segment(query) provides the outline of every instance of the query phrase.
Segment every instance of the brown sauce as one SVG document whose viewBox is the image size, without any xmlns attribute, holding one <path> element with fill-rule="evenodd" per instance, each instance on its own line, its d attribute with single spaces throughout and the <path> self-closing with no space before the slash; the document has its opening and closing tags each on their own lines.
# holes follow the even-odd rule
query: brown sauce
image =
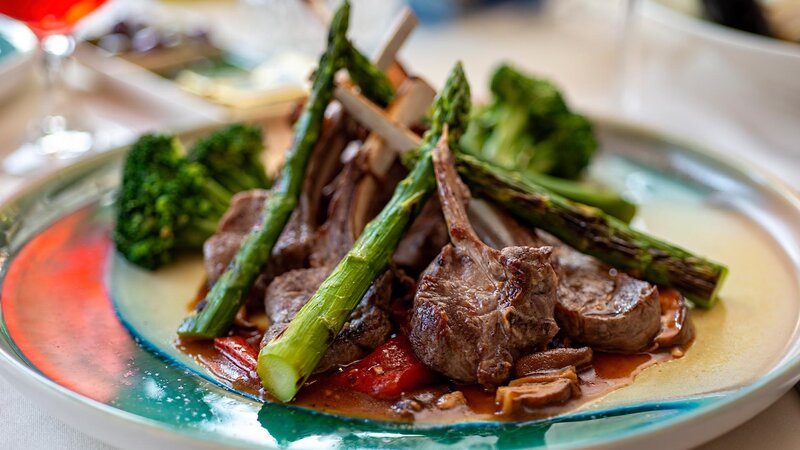
<svg viewBox="0 0 800 450">
<path fill-rule="evenodd" d="M 460 385 L 449 382 L 443 382 L 404 394 L 401 398 L 414 400 L 423 407 L 411 416 L 398 414 L 393 407 L 400 399 L 381 399 L 326 382 L 328 374 L 314 375 L 306 384 L 292 403 L 317 410 L 340 415 L 389 421 L 413 421 L 419 423 L 442 423 L 485 420 L 506 421 L 519 421 L 539 419 L 569 412 L 589 402 L 632 383 L 637 375 L 650 366 L 681 357 L 691 343 L 679 347 L 667 348 L 639 354 L 620 354 L 595 351 L 590 366 L 578 373 L 581 395 L 560 405 L 534 409 L 524 409 L 511 415 L 498 414 L 499 406 L 495 401 L 495 392 L 486 391 L 481 385 Z M 193 357 L 196 362 L 206 368 L 221 382 L 231 388 L 265 400 L 270 398 L 261 385 L 256 373 L 242 369 L 216 350 L 210 341 L 190 342 L 186 343 L 178 341 L 175 345 L 181 351 Z M 467 401 L 467 407 L 458 407 L 448 410 L 439 409 L 435 405 L 436 400 L 444 394 L 461 390 Z M 188 306 L 192 311 L 206 295 L 207 289 L 204 284 Z M 672 303 L 677 292 L 666 288 L 662 293 L 664 306 Z M 257 348 L 260 337 L 240 329 L 245 338 Z M 674 310 L 668 308 L 665 312 L 668 317 Z"/>
<path fill-rule="evenodd" d="M 682 346 L 693 339 L 694 335 L 694 330 L 691 322 L 688 318 L 688 311 L 683 298 L 677 290 L 673 289 L 661 289 L 659 295 L 661 310 L 661 331 L 654 341 L 655 346 L 666 348 L 673 347 L 673 352 L 676 356 L 680 356 L 684 350 Z"/>
<path fill-rule="evenodd" d="M 204 281 L 201 285 L 197 292 L 195 296 L 187 305 L 187 311 L 192 312 L 196 310 L 200 304 L 205 298 L 209 291 L 208 282 Z"/>
<path fill-rule="evenodd" d="M 253 373 L 249 373 L 236 365 L 214 348 L 213 342 L 209 341 L 199 341 L 185 342 L 177 341 L 174 346 L 182 352 L 193 357 L 196 362 L 207 369 L 220 381 L 227 386 L 239 391 L 245 392 L 258 397 L 264 397 L 257 374 Z"/>
<path fill-rule="evenodd" d="M 525 410 L 510 416 L 497 414 L 498 406 L 495 402 L 495 392 L 488 392 L 478 385 L 458 385 L 451 383 L 442 383 L 407 393 L 402 397 L 416 400 L 424 406 L 421 410 L 414 413 L 413 418 L 400 416 L 391 408 L 398 400 L 377 399 L 371 396 L 327 383 L 325 374 L 313 377 L 299 393 L 293 404 L 342 415 L 392 421 L 415 421 L 421 423 L 436 423 L 460 421 L 493 420 L 505 420 L 514 421 L 538 419 L 568 412 L 586 403 L 632 383 L 636 375 L 646 368 L 676 358 L 669 350 L 631 355 L 595 352 L 591 366 L 579 373 L 581 396 L 561 405 L 531 410 Z M 178 349 L 190 355 L 223 383 L 232 388 L 263 399 L 269 398 L 262 388 L 256 374 L 244 371 L 218 352 L 211 342 L 176 343 Z M 468 408 L 456 408 L 449 410 L 439 410 L 433 403 L 442 395 L 459 389 L 467 399 Z"/>
</svg>

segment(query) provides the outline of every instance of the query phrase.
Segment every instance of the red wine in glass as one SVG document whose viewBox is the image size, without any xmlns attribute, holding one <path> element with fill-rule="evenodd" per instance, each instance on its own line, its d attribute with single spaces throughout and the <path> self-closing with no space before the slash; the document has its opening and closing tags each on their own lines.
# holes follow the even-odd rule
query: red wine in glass
<svg viewBox="0 0 800 450">
<path fill-rule="evenodd" d="M 76 23 L 102 5 L 107 0 L 0 0 L 0 13 L 25 23 L 40 37 L 50 34 L 66 34 L 71 32 Z"/>
<path fill-rule="evenodd" d="M 72 32 L 78 22 L 104 4 L 107 0 L 0 0 L 0 13 L 25 23 L 38 37 L 45 64 L 42 118 L 32 127 L 33 135 L 5 160 L 3 165 L 8 173 L 24 173 L 45 164 L 48 157 L 63 158 L 75 157 L 85 153 L 94 147 L 93 133 L 75 128 L 75 124 L 70 124 L 68 112 L 59 112 L 56 98 L 60 85 L 63 62 L 75 50 L 75 43 Z"/>
</svg>

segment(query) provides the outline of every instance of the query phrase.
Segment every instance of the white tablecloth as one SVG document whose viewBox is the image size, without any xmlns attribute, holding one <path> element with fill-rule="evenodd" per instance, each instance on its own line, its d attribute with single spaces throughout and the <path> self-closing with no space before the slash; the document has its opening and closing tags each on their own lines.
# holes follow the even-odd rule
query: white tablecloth
<svg viewBox="0 0 800 450">
<path fill-rule="evenodd" d="M 726 152 L 752 164 L 768 168 L 794 187 L 800 188 L 800 158 L 797 144 L 800 140 L 800 102 L 786 102 L 786 93 L 717 55 L 711 45 L 641 18 L 633 37 L 635 58 L 624 78 L 633 88 L 640 107 L 626 110 L 631 118 Z M 513 6 L 482 12 L 442 26 L 419 28 L 401 54 L 413 71 L 426 75 L 436 85 L 456 59 L 463 59 L 477 96 L 485 95 L 486 78 L 495 62 L 508 59 L 527 69 L 553 77 L 565 90 L 574 105 L 594 113 L 620 114 L 617 98 L 619 5 L 581 0 L 559 0 L 539 13 Z M 6 382 L 0 379 L 0 449 L 97 449 L 109 447 L 56 421 L 21 396 Z M 115 123 L 123 124 L 133 132 L 159 128 L 184 128 L 207 121 L 205 117 L 178 105 L 163 104 L 104 84 L 90 94 L 84 94 L 82 104 Z M 800 394 L 793 390 L 760 415 L 730 433 L 700 448 L 707 449 L 800 449 Z M 36 110 L 35 89 L 31 85 L 12 100 L 0 106 L 0 155 L 12 150 L 14 139 L 22 135 L 27 118 Z M 209 11 L 220 25 L 235 23 L 230 1 L 220 6 L 205 2 L 192 9 L 196 16 Z M 0 177 L 0 196 L 5 196 L 25 181 L 21 178 Z"/>
</svg>

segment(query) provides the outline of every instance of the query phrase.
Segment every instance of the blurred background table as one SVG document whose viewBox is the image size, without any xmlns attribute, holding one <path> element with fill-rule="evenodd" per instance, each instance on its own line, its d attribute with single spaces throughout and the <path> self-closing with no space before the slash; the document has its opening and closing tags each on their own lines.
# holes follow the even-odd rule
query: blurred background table
<svg viewBox="0 0 800 450">
<path fill-rule="evenodd" d="M 627 35 L 629 59 L 621 71 L 620 50 L 624 1 L 558 0 L 535 6 L 513 2 L 471 12 L 466 16 L 419 27 L 400 53 L 403 62 L 437 86 L 455 59 L 463 59 L 477 98 L 486 97 L 488 76 L 498 61 L 509 60 L 533 73 L 545 75 L 559 83 L 574 106 L 591 114 L 625 117 L 726 154 L 750 166 L 763 168 L 800 190 L 800 82 L 792 91 L 764 76 L 764 70 L 747 70 L 747 61 L 727 59 L 711 43 L 638 15 L 632 32 Z M 221 119 L 210 110 L 141 94 L 120 83 L 84 71 L 81 82 L 92 87 L 91 94 L 78 92 L 80 107 L 111 123 L 123 125 L 122 135 L 133 136 L 147 130 L 192 128 Z M 73 448 L 90 449 L 110 448 L 55 421 L 0 379 L 0 448 Z M 793 389 L 765 412 L 728 434 L 700 448 L 707 449 L 745 449 L 750 448 L 789 449 L 800 448 L 800 394 Z M 257 42 L 257 24 L 242 25 L 242 7 L 269 1 L 225 1 L 177 2 L 160 6 L 162 12 L 211 19 L 211 28 L 229 39 Z M 26 122 L 36 114 L 38 84 L 33 80 L 0 106 L 0 157 L 10 153 L 24 133 Z M 401 1 L 370 2 L 354 0 L 356 40 L 367 48 L 401 6 Z M 29 177 L 0 176 L 0 199 L 23 185 Z M 628 101 L 623 105 L 618 94 L 622 75 Z M 114 15 L 111 6 L 103 14 Z"/>
</svg>

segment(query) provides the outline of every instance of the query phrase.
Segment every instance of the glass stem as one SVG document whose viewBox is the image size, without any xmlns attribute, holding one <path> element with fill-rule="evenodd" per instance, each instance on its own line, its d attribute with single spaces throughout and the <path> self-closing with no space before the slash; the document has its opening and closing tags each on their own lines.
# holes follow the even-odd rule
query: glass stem
<svg viewBox="0 0 800 450">
<path fill-rule="evenodd" d="M 42 96 L 42 119 L 40 125 L 40 133 L 46 135 L 66 130 L 67 126 L 66 119 L 62 116 L 55 113 L 61 96 L 64 92 L 63 72 L 65 60 L 75 51 L 75 40 L 71 35 L 63 34 L 52 34 L 40 38 L 40 46 L 42 51 L 44 70 L 44 82 Z"/>
<path fill-rule="evenodd" d="M 615 99 L 616 106 L 623 115 L 633 115 L 638 112 L 639 104 L 639 95 L 636 74 L 637 53 L 638 39 L 638 11 L 641 5 L 639 0 L 624 0 L 624 6 L 623 19 L 618 36 L 617 51 L 617 73 Z"/>
</svg>

